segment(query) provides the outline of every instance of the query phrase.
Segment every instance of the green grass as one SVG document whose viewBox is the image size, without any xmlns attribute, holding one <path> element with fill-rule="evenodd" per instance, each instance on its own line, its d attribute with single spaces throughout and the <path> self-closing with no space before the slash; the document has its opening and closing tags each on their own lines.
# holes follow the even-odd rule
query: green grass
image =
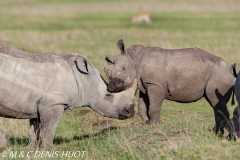
<svg viewBox="0 0 240 160">
<path fill-rule="evenodd" d="M 6 1 L 0 0 L 0 40 L 20 49 L 37 54 L 47 52 L 64 55 L 73 52 L 78 52 L 87 56 L 96 68 L 103 74 L 103 67 L 107 65 L 104 59 L 106 55 L 115 57 L 120 53 L 115 45 L 117 40 L 123 37 L 126 47 L 136 44 L 141 44 L 147 46 L 156 46 L 167 48 L 199 47 L 215 55 L 222 57 L 229 64 L 237 63 L 237 69 L 240 69 L 240 41 L 239 37 L 240 31 L 240 17 L 239 2 L 234 0 L 227 1 L 223 0 L 199 0 L 195 1 L 185 0 L 158 1 L 154 0 L 148 1 L 115 1 L 105 0 L 101 1 L 93 0 L 89 1 L 65 0 L 34 1 L 20 0 L 12 0 Z M 187 104 L 181 104 L 165 100 L 162 107 L 161 118 L 163 125 L 142 125 L 141 119 L 137 113 L 134 118 L 123 121 L 103 117 L 91 110 L 85 108 L 66 111 L 56 132 L 53 151 L 88 151 L 83 159 L 240 159 L 239 152 L 240 143 L 227 140 L 223 137 L 216 136 L 210 131 L 214 125 L 214 119 L 213 110 L 204 99 L 195 103 Z M 8 132 L 11 136 L 11 141 L 6 151 L 28 151 L 27 145 L 28 141 L 28 120 L 16 120 L 0 118 L 0 129 Z M 153 24 L 131 24 L 131 17 L 142 12 L 150 13 Z M 235 106 L 228 105 L 231 115 Z M 82 109 L 91 111 L 85 114 L 81 114 Z"/>
</svg>

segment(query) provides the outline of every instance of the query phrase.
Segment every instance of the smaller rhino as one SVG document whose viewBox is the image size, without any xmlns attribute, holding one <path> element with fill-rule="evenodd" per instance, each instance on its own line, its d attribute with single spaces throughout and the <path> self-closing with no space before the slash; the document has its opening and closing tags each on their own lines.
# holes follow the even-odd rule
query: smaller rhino
<svg viewBox="0 0 240 160">
<path fill-rule="evenodd" d="M 2 131 L 0 131 L 0 150 L 2 150 L 7 147 L 8 142 L 10 138 L 8 134 L 6 132 Z"/>
<path fill-rule="evenodd" d="M 106 76 L 109 80 L 108 90 L 113 91 L 122 91 L 128 88 L 133 83 L 134 79 L 138 79 L 139 98 L 138 103 L 139 113 L 142 119 L 145 124 L 152 123 L 160 123 L 160 119 L 161 107 L 164 100 L 165 99 L 181 103 L 188 103 L 195 102 L 204 97 L 209 103 L 214 111 L 215 119 L 215 133 L 217 134 L 219 130 L 223 133 L 222 127 L 224 127 L 230 116 L 229 112 L 227 108 L 227 104 L 231 96 L 236 78 L 232 75 L 232 66 L 230 66 L 221 58 L 207 52 L 199 48 L 167 49 L 156 47 L 146 47 L 142 45 L 134 45 L 126 49 L 122 39 L 117 42 L 117 46 L 121 52 L 116 58 L 106 57 L 106 61 L 113 66 L 112 70 L 105 69 Z M 232 98 L 232 104 L 234 102 Z"/>
</svg>

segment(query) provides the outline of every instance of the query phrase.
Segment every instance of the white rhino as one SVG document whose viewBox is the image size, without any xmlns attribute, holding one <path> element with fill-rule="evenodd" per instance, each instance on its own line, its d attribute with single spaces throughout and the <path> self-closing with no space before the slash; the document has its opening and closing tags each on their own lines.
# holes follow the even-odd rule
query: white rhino
<svg viewBox="0 0 240 160">
<path fill-rule="evenodd" d="M 109 81 L 108 89 L 112 91 L 120 91 L 124 90 L 130 86 L 137 77 L 138 83 L 138 89 L 140 90 L 139 103 L 138 102 L 139 112 L 145 124 L 146 123 L 160 123 L 160 116 L 161 106 L 165 98 L 166 99 L 183 103 L 195 102 L 203 97 L 207 100 L 214 110 L 215 118 L 215 131 L 217 134 L 220 128 L 223 133 L 223 129 L 230 115 L 226 105 L 230 98 L 232 93 L 235 80 L 232 69 L 222 58 L 213 55 L 201 49 L 197 48 L 171 49 L 165 49 L 158 47 L 147 47 L 140 45 L 135 45 L 125 49 L 123 40 L 118 40 L 117 45 L 121 52 L 115 59 L 113 58 L 106 57 L 107 62 L 114 65 L 112 70 L 104 69 Z"/>
<path fill-rule="evenodd" d="M 37 141 L 39 143 L 44 147 L 52 147 L 56 128 L 65 110 L 75 107 L 88 106 L 104 116 L 122 119 L 131 118 L 134 114 L 134 103 L 133 101 L 136 90 L 136 82 L 127 90 L 120 93 L 113 93 L 107 90 L 107 84 L 102 77 L 99 72 L 88 60 L 85 56 L 75 53 L 70 54 L 66 56 L 62 56 L 54 54 L 31 54 L 14 48 L 0 41 L 0 115 L 7 118 L 26 119 L 30 119 L 30 127 L 29 131 L 30 137 L 30 147 L 35 147 Z"/>
</svg>

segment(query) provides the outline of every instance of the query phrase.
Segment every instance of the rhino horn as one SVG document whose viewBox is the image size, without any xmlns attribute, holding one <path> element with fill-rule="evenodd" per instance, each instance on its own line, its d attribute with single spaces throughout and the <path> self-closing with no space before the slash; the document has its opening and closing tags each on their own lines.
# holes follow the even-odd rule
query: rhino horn
<svg viewBox="0 0 240 160">
<path fill-rule="evenodd" d="M 135 78 L 132 84 L 127 90 L 133 91 L 131 93 L 132 98 L 133 100 L 136 94 L 137 88 L 137 79 Z"/>
<path fill-rule="evenodd" d="M 112 71 L 104 67 L 104 71 L 106 76 L 109 81 L 110 81 L 110 78 L 112 74 Z"/>
</svg>

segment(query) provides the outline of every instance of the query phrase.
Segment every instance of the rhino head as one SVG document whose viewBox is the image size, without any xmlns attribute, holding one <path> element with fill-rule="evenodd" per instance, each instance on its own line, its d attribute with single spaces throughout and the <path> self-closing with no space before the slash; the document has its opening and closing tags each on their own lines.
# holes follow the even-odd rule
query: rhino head
<svg viewBox="0 0 240 160">
<path fill-rule="evenodd" d="M 116 59 L 110 58 L 106 56 L 105 60 L 109 63 L 107 64 L 111 64 L 113 65 L 113 69 L 111 70 L 104 68 L 105 74 L 109 81 L 109 84 L 108 89 L 111 91 L 120 91 L 124 90 L 133 84 L 134 79 L 138 78 L 137 77 L 137 74 L 136 65 L 134 60 L 132 56 L 135 51 L 133 47 L 129 48 L 126 51 L 124 45 L 124 44 L 122 39 L 117 41 L 117 46 L 120 50 L 121 52 Z"/>
<path fill-rule="evenodd" d="M 76 53 L 74 54 L 68 55 L 71 62 L 73 62 L 71 66 L 72 66 L 78 87 L 78 91 L 79 95 L 76 99 L 78 99 L 77 106 L 88 106 L 104 116 L 121 119 L 131 118 L 134 114 L 134 99 L 137 88 L 137 80 L 134 80 L 132 84 L 128 89 L 121 92 L 112 92 L 108 90 L 108 84 L 102 77 L 98 70 L 90 63 L 86 57 Z"/>
</svg>

